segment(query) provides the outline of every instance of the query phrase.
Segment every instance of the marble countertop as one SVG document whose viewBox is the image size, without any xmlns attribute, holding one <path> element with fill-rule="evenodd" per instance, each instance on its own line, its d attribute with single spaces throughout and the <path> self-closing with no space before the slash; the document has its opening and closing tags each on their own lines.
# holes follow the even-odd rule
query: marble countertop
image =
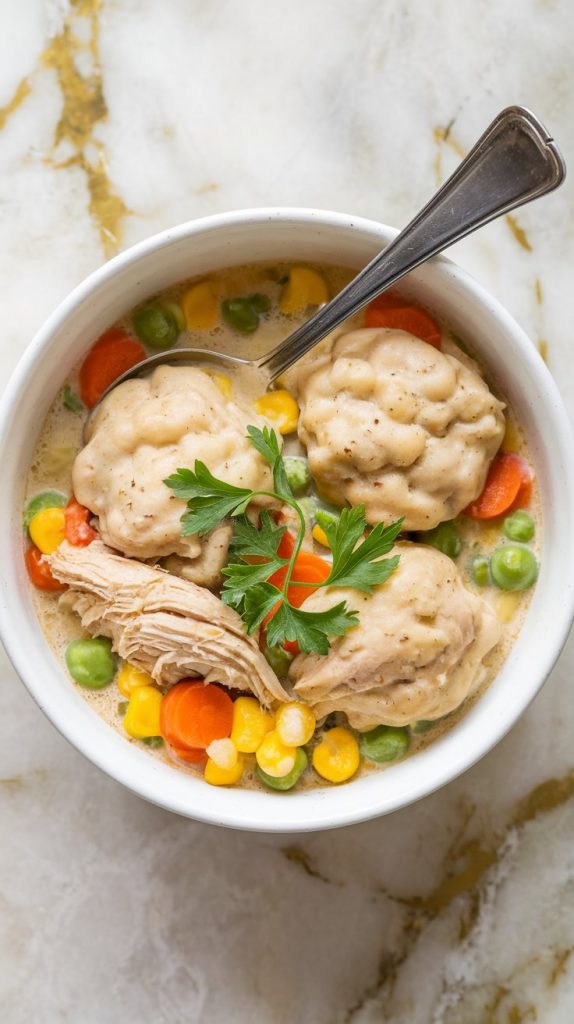
<svg viewBox="0 0 574 1024">
<path fill-rule="evenodd" d="M 0 1018 L 4 1024 L 175 1024 L 522 1024 L 568 1024 L 574 1001 L 574 706 L 571 696 L 574 648 L 570 643 L 539 697 L 502 744 L 463 777 L 419 804 L 383 819 L 332 833 L 287 837 L 233 833 L 183 820 L 146 804 L 103 775 L 65 742 L 45 720 L 3 657 L 0 666 L 0 709 L 4 735 L 0 752 Z M 446 175 L 499 108 L 517 102 L 530 106 L 548 125 L 574 167 L 574 9 L 568 0 L 367 0 L 272 4 L 263 0 L 3 0 L 0 7 L 0 297 L 3 313 L 0 372 L 4 382 L 37 327 L 73 286 L 117 250 L 169 225 L 213 212 L 259 205 L 317 205 L 403 225 Z M 504 303 L 544 351 L 570 410 L 574 411 L 570 301 L 574 255 L 573 192 L 570 181 L 559 192 L 459 244 L 453 255 Z"/>
</svg>

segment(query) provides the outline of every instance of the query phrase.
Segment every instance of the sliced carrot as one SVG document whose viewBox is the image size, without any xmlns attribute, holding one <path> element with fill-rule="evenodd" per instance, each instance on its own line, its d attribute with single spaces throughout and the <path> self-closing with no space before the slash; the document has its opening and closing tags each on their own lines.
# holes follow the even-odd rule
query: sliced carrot
<svg viewBox="0 0 574 1024">
<path fill-rule="evenodd" d="M 516 500 L 523 484 L 526 490 L 530 481 L 531 488 L 531 476 L 529 468 L 520 456 L 511 452 L 500 452 L 495 458 L 490 467 L 484 488 L 480 496 L 464 510 L 465 514 L 476 519 L 489 519 L 494 518 L 508 511 Z"/>
<path fill-rule="evenodd" d="M 91 515 L 90 510 L 77 502 L 73 497 L 68 503 L 64 510 L 65 524 L 65 535 L 68 542 L 74 546 L 88 546 L 99 534 L 89 525 L 88 520 Z"/>
<path fill-rule="evenodd" d="M 165 741 L 178 750 L 205 749 L 213 740 L 228 737 L 231 732 L 233 716 L 233 702 L 224 690 L 213 684 L 205 684 L 199 680 L 182 680 L 170 689 L 162 701 L 160 713 L 160 731 Z"/>
<path fill-rule="evenodd" d="M 277 550 L 279 557 L 289 559 L 291 556 L 295 547 L 295 537 L 287 530 L 282 537 Z"/>
<path fill-rule="evenodd" d="M 170 745 L 170 749 L 176 757 L 185 762 L 195 765 L 203 765 L 207 759 L 207 755 L 205 749 L 185 748 L 178 748 Z"/>
<path fill-rule="evenodd" d="M 523 473 L 522 482 L 515 500 L 507 511 L 511 512 L 521 508 L 526 508 L 530 503 L 532 496 L 534 481 L 534 474 L 530 467 L 524 461 L 523 466 Z"/>
<path fill-rule="evenodd" d="M 331 569 L 331 565 L 323 559 L 310 552 L 300 551 L 296 559 L 292 576 L 287 591 L 288 600 L 295 607 L 300 607 L 306 598 L 312 594 L 329 576 Z M 269 577 L 269 582 L 281 589 L 286 579 L 288 566 L 283 566 Z M 299 587 L 296 583 L 317 584 L 317 587 Z M 274 615 L 272 611 L 264 622 Z"/>
<path fill-rule="evenodd" d="M 112 328 L 101 336 L 91 349 L 83 363 L 79 373 L 79 383 L 82 400 L 88 408 L 92 408 L 110 385 L 122 374 L 147 357 L 143 346 L 120 328 Z"/>
<path fill-rule="evenodd" d="M 371 328 L 381 327 L 402 330 L 412 334 L 436 348 L 441 348 L 441 328 L 432 316 L 419 306 L 411 304 L 396 292 L 391 290 L 377 297 L 367 307 L 365 313 L 365 326 Z"/>
<path fill-rule="evenodd" d="M 66 590 L 67 586 L 56 579 L 53 575 L 49 565 L 44 559 L 42 552 L 35 546 L 31 546 L 26 550 L 25 557 L 25 561 L 29 577 L 31 581 L 38 589 L 49 592 L 57 592 Z"/>
</svg>

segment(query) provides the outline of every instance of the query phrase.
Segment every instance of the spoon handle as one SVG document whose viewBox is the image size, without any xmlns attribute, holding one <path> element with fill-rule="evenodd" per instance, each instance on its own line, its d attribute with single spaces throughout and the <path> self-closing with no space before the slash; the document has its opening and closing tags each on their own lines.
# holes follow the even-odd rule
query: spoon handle
<svg viewBox="0 0 574 1024">
<path fill-rule="evenodd" d="M 556 188 L 564 179 L 566 168 L 561 154 L 547 130 L 531 112 L 519 106 L 511 106 L 500 112 L 451 176 L 403 231 L 376 257 L 333 299 L 259 362 L 259 366 L 267 371 L 271 382 L 299 359 L 334 328 L 411 270 L 489 221 Z"/>
</svg>

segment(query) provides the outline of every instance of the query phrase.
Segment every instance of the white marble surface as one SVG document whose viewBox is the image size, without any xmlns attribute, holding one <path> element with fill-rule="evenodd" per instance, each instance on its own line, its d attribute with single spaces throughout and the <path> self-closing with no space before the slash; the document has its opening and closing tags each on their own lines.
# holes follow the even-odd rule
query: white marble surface
<svg viewBox="0 0 574 1024">
<path fill-rule="evenodd" d="M 4 658 L 0 667 L 0 1019 L 3 1024 L 180 1024 L 520 1024 L 527 1021 L 568 1024 L 574 1001 L 574 702 L 571 696 L 574 647 L 571 643 L 541 695 L 508 737 L 479 766 L 433 797 L 391 817 L 338 832 L 289 839 L 225 832 L 171 816 L 143 803 L 85 762 L 45 721 Z M 400 225 L 413 213 L 498 109 L 511 102 L 527 103 L 549 124 L 574 167 L 574 10 L 568 0 L 333 0 L 281 4 L 260 0 L 0 0 L 0 375 L 4 381 L 36 328 L 70 288 L 114 251 L 163 227 L 211 212 L 254 205 L 314 205 L 359 213 Z M 502 221 L 460 245 L 454 256 L 499 297 L 536 341 L 548 341 L 550 366 L 574 411 L 570 310 L 574 237 L 571 182 L 558 194 L 517 214 L 520 238 Z"/>
</svg>

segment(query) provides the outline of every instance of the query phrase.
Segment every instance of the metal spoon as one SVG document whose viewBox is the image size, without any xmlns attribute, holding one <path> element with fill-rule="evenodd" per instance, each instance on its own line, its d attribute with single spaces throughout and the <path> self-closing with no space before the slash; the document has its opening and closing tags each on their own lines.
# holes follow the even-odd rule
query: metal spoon
<svg viewBox="0 0 574 1024">
<path fill-rule="evenodd" d="M 518 105 L 503 109 L 490 125 L 452 175 L 403 231 L 339 293 L 269 353 L 255 361 L 203 349 L 181 348 L 159 353 L 144 360 L 120 376 L 104 393 L 100 401 L 116 386 L 126 380 L 144 375 L 160 364 L 217 362 L 222 368 L 253 367 L 264 374 L 269 385 L 335 328 L 410 271 L 489 221 L 558 187 L 564 179 L 566 171 L 565 163 L 551 136 L 539 120 L 528 110 Z"/>
</svg>

